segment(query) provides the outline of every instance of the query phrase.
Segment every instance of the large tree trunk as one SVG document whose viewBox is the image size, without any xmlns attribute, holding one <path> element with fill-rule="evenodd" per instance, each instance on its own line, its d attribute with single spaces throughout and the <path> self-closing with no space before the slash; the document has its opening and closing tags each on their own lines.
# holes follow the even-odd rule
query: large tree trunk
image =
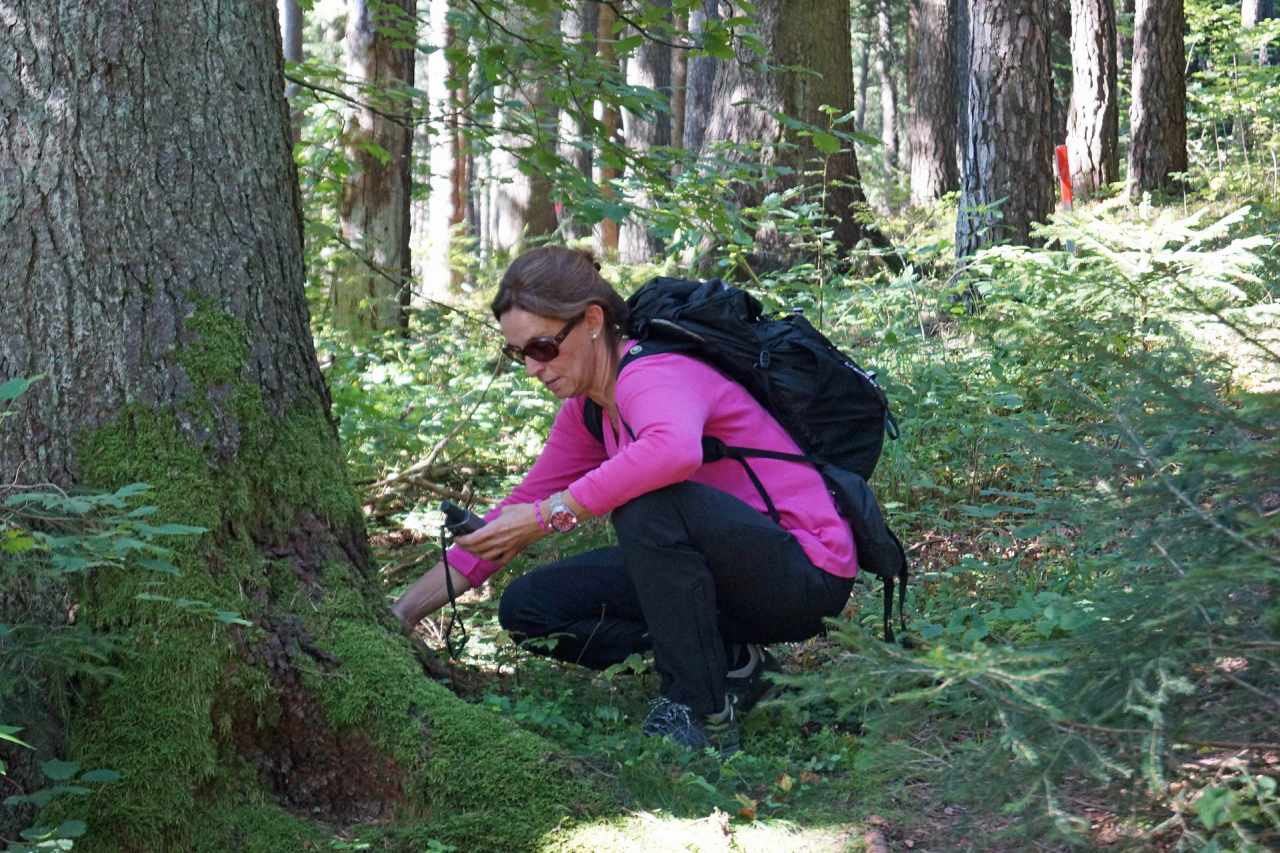
<svg viewBox="0 0 1280 853">
<path fill-rule="evenodd" d="M 1184 23 L 1183 0 L 1138 0 L 1136 9 L 1130 118 L 1131 138 L 1128 184 L 1130 198 L 1136 202 L 1146 190 L 1172 191 L 1180 187 L 1175 175 L 1187 170 Z"/>
<path fill-rule="evenodd" d="M 715 81 L 720 63 L 716 58 L 708 56 L 694 56 L 689 59 L 684 116 L 683 147 L 688 151 L 696 154 L 701 151 L 712 109 L 712 98 Z M 702 8 L 691 11 L 689 21 L 690 34 L 695 36 L 702 31 L 703 22 L 709 18 L 719 20 L 719 0 L 704 0 Z"/>
<path fill-rule="evenodd" d="M 1048 47 L 1048 24 L 1045 0 L 975 0 L 971 5 L 969 132 L 964 148 L 963 191 L 957 219 L 956 248 L 958 258 L 969 255 L 983 245 L 1008 242 L 1027 245 L 1032 223 L 1045 221 L 1054 206 L 1051 133 L 1051 95 Z"/>
<path fill-rule="evenodd" d="M 959 183 L 956 150 L 956 103 L 953 97 L 955 62 L 952 47 L 952 29 L 954 25 L 951 0 L 914 0 L 910 7 L 909 31 L 909 95 L 911 106 L 907 122 L 910 163 L 911 200 L 914 205 L 925 205 L 956 189 Z"/>
<path fill-rule="evenodd" d="M 414 77 L 414 28 L 417 0 L 350 0 L 345 38 L 348 77 L 357 85 L 356 99 L 362 103 L 351 115 L 345 137 L 349 158 L 355 167 L 344 188 L 341 210 L 341 232 L 354 257 L 338 270 L 332 289 L 335 324 L 347 330 L 382 330 L 404 325 L 407 316 L 403 309 L 412 273 L 409 243 L 412 166 L 411 117 L 402 100 L 384 96 L 378 88 L 412 86 Z"/>
<path fill-rule="evenodd" d="M 599 798 L 565 772 L 544 743 L 457 699 L 427 678 L 390 617 L 367 555 L 360 509 L 348 484 L 308 326 L 299 193 L 291 157 L 275 4 L 248 0 L 134 3 L 126 15 L 100 4 L 8 0 L 0 10 L 0 98 L 1 256 L 0 380 L 44 375 L 0 423 L 0 489 L 40 484 L 111 489 L 148 481 L 153 524 L 180 523 L 205 529 L 173 552 L 182 575 L 155 587 L 135 569 L 80 577 L 76 622 L 116 633 L 118 678 L 86 680 L 68 693 L 68 753 L 82 768 L 113 767 L 123 778 L 94 797 L 66 801 L 65 816 L 86 818 L 89 830 L 76 851 L 298 850 L 324 845 L 337 829 L 386 817 L 431 819 L 431 836 L 469 849 L 530 849 L 572 811 Z M 144 591 L 240 612 L 254 627 L 231 629 L 186 608 L 137 600 Z M 520 798 L 494 797 L 499 790 L 521 791 Z M 25 618 L 8 610 L 0 623 Z"/>
<path fill-rule="evenodd" d="M 1115 15 L 1114 0 L 1072 0 L 1072 96 L 1068 132 L 1068 148 L 1073 190 L 1078 197 L 1087 198 L 1103 186 L 1119 179 L 1118 114 L 1119 97 L 1117 83 Z"/>
<path fill-rule="evenodd" d="M 628 57 L 626 79 L 629 86 L 654 90 L 671 105 L 672 73 L 672 50 L 670 46 L 654 39 L 648 38 Z M 657 146 L 671 146 L 672 126 L 670 111 L 647 115 L 625 110 L 624 114 L 625 142 L 630 153 L 642 154 Z M 631 214 L 622 223 L 619 236 L 619 261 L 631 264 L 649 263 L 662 251 L 662 242 L 651 235 L 642 214 Z M 650 195 L 643 189 L 633 190 L 629 202 L 640 210 L 651 206 Z M 670 0 L 658 0 L 651 5 L 666 9 L 670 8 Z M 638 183 L 643 187 L 645 178 Z"/>
<path fill-rule="evenodd" d="M 825 211 L 833 220 L 835 242 L 849 249 L 866 237 L 883 246 L 887 242 L 876 228 L 863 223 L 866 208 L 856 156 L 851 146 L 829 156 L 818 151 L 810 137 L 788 133 L 774 113 L 782 113 L 823 129 L 830 121 L 821 106 L 833 106 L 841 116 L 850 110 L 852 93 L 851 37 L 848 4 L 842 0 L 768 0 L 756 3 L 758 34 L 768 59 L 767 65 L 746 47 L 739 47 L 738 61 L 725 63 L 716 78 L 713 111 L 705 141 L 726 141 L 745 146 L 764 145 L 760 152 L 746 151 L 740 155 L 767 166 L 786 167 L 789 173 L 739 187 L 736 200 L 741 206 L 756 205 L 768 193 L 820 180 L 825 188 Z M 764 232 L 758 245 L 767 255 L 785 249 Z M 803 173 L 816 167 L 825 169 L 819 179 L 807 178 Z M 812 69 L 818 76 L 785 70 L 789 65 Z"/>
<path fill-rule="evenodd" d="M 955 67 L 953 92 L 956 106 L 956 136 L 957 146 L 956 157 L 959 170 L 963 172 L 964 151 L 969 135 L 969 98 L 970 76 L 972 64 L 971 51 L 971 29 L 970 0 L 950 0 L 950 6 L 955 20 L 951 41 Z"/>
<path fill-rule="evenodd" d="M 898 70 L 897 47 L 895 42 L 888 0 L 878 0 L 877 11 L 877 69 L 880 82 L 881 117 L 881 136 L 886 168 L 891 175 L 899 167 L 898 98 L 896 77 Z"/>
</svg>

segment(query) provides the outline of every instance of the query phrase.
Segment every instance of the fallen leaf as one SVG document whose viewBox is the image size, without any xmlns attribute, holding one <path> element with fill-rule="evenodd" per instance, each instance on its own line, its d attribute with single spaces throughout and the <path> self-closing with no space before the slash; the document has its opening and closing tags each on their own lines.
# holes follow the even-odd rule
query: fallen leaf
<svg viewBox="0 0 1280 853">
<path fill-rule="evenodd" d="M 794 784 L 794 780 L 787 774 L 785 773 L 776 780 L 776 786 L 785 793 L 788 793 L 792 788 Z"/>
<path fill-rule="evenodd" d="M 809 784 L 817 784 L 821 782 L 821 778 L 818 774 L 811 771 L 805 771 L 800 774 L 799 778 L 802 783 Z"/>
</svg>

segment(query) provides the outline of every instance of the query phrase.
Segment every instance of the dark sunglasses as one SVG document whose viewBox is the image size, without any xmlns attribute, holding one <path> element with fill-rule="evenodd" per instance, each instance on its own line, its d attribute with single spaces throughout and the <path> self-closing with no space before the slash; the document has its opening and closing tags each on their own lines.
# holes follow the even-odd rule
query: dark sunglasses
<svg viewBox="0 0 1280 853">
<path fill-rule="evenodd" d="M 560 346 L 574 327 L 583 319 L 584 315 L 580 314 L 568 321 L 558 334 L 553 337 L 549 336 L 539 336 L 532 338 L 522 347 L 518 347 L 513 344 L 507 344 L 501 349 L 504 355 L 519 364 L 523 364 L 526 357 L 539 362 L 550 362 L 560 355 Z"/>
</svg>

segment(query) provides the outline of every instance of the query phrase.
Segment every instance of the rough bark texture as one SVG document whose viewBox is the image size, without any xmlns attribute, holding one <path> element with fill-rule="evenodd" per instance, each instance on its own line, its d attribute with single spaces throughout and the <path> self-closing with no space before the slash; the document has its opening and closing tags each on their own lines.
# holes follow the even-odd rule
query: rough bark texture
<svg viewBox="0 0 1280 853">
<path fill-rule="evenodd" d="M 809 138 L 790 135 L 772 113 L 781 112 L 824 129 L 829 117 L 819 109 L 824 104 L 836 108 L 841 115 L 850 111 L 853 93 L 850 26 L 847 3 L 836 0 L 769 0 L 756 3 L 758 33 L 770 66 L 766 67 L 752 51 L 740 46 L 737 62 L 724 63 L 716 80 L 712 113 L 705 144 L 720 141 L 763 146 L 757 155 L 753 150 L 739 155 L 770 166 L 786 166 L 794 172 L 739 189 L 736 201 L 743 206 L 756 204 L 767 194 L 816 179 L 804 177 L 803 172 L 825 163 L 826 212 L 834 218 L 834 237 L 840 245 L 849 249 L 866 236 L 883 245 L 883 237 L 859 218 L 866 213 L 856 155 L 851 147 L 827 158 L 817 151 Z M 788 65 L 812 69 L 817 75 L 781 70 Z M 768 235 L 760 235 L 765 252 L 772 252 Z"/>
<path fill-rule="evenodd" d="M 412 272 L 410 252 L 410 192 L 412 177 L 412 123 L 403 101 L 383 97 L 374 86 L 413 86 L 415 62 L 412 29 L 417 0 L 350 0 L 345 38 L 347 76 L 361 88 L 355 96 L 363 105 L 353 111 L 344 137 L 354 169 L 346 184 L 340 213 L 343 238 L 357 256 L 337 272 L 332 289 L 335 323 L 346 329 L 391 329 L 406 322 L 402 304 Z"/>
<path fill-rule="evenodd" d="M 712 94 L 720 62 L 711 56 L 694 56 L 689 59 L 685 108 L 684 130 L 681 138 L 685 149 L 691 152 L 699 152 L 702 148 L 707 126 L 712 110 Z M 718 0 L 704 0 L 703 9 L 690 12 L 689 27 L 690 33 L 695 35 L 702 31 L 702 22 L 708 19 L 719 20 Z"/>
<path fill-rule="evenodd" d="M 955 62 L 952 46 L 952 29 L 954 25 L 951 0 L 914 0 L 910 7 L 909 31 L 910 35 L 909 95 L 911 107 L 907 120 L 907 132 L 909 148 L 911 202 L 917 205 L 925 205 L 958 188 L 959 176 L 956 152 L 956 103 L 953 97 Z"/>
<path fill-rule="evenodd" d="M 865 123 L 869 84 L 870 55 L 872 51 L 870 38 L 865 38 L 862 42 L 862 46 L 859 52 L 859 67 L 857 81 L 857 92 L 855 110 L 854 127 L 859 132 L 865 132 Z"/>
<path fill-rule="evenodd" d="M 971 71 L 968 101 L 969 134 L 964 144 L 963 191 L 957 219 L 956 248 L 958 257 L 967 256 L 983 245 L 998 243 L 1028 244 L 1031 224 L 1045 220 L 1054 207 L 1051 134 L 1051 96 L 1048 49 L 1048 21 L 1045 0 L 975 0 L 971 5 Z"/>
<path fill-rule="evenodd" d="M 672 49 L 667 45 L 647 38 L 629 57 L 627 63 L 626 78 L 628 85 L 655 90 L 671 104 L 672 80 Z M 647 116 L 627 110 L 623 114 L 626 146 L 633 154 L 646 152 L 657 146 L 670 146 L 672 137 L 671 116 L 670 112 Z M 624 263 L 637 264 L 651 262 L 662 250 L 662 242 L 651 235 L 641 215 L 631 215 L 622 223 L 619 236 L 619 259 Z M 631 203 L 641 209 L 651 206 L 649 195 L 642 189 L 632 193 Z M 651 5 L 666 9 L 670 9 L 670 0 L 658 0 Z"/>
<path fill-rule="evenodd" d="M 597 34 L 597 49 L 600 62 L 607 66 L 617 66 L 616 47 L 617 36 L 614 30 L 617 23 L 617 14 L 609 4 L 600 6 Z M 612 219 L 605 218 L 595 226 L 596 249 L 603 256 L 613 256 L 619 249 L 619 223 Z M 620 110 L 602 101 L 602 108 L 600 118 L 603 126 L 602 131 L 604 138 L 622 144 L 620 133 L 622 124 Z M 602 158 L 599 167 L 599 178 L 602 194 L 608 197 L 614 196 L 613 182 L 620 176 L 620 170 L 609 162 L 607 158 Z"/>
<path fill-rule="evenodd" d="M 1133 55 L 1132 99 L 1130 109 L 1131 144 L 1130 148 L 1128 184 L 1130 198 L 1137 201 L 1146 190 L 1172 191 L 1179 187 L 1173 175 L 1187 170 L 1184 26 L 1183 0 L 1137 0 Z"/>
<path fill-rule="evenodd" d="M 206 532 L 173 542 L 178 575 L 157 586 L 139 569 L 84 575 L 77 584 L 78 624 L 113 633 L 125 653 L 110 661 L 119 677 L 86 680 L 69 692 L 67 752 L 37 755 L 118 770 L 123 778 L 96 797 L 67 799 L 61 815 L 88 821 L 76 851 L 303 850 L 332 838 L 335 827 L 395 815 L 406 823 L 430 814 L 432 836 L 467 849 L 529 849 L 572 810 L 599 797 L 566 774 L 545 743 L 463 703 L 429 679 L 391 618 L 367 557 L 360 508 L 347 480 L 310 334 L 303 285 L 301 214 L 282 87 L 276 4 L 259 0 L 141 0 L 124 13 L 95 4 L 8 0 L 0 5 L 0 252 L 6 273 L 0 276 L 0 380 L 44 374 L 0 424 L 0 490 L 39 483 L 110 489 L 147 481 L 153 522 L 195 525 Z M 233 629 L 174 605 L 138 601 L 144 590 L 242 613 L 254 627 Z M 11 599 L 0 589 L 0 622 L 12 624 Z M 521 790 L 518 805 L 497 794 Z"/>
<path fill-rule="evenodd" d="M 1072 96 L 1067 139 L 1073 191 L 1078 198 L 1086 199 L 1103 186 L 1119 179 L 1118 109 L 1119 97 L 1117 85 L 1115 13 L 1114 0 L 1072 0 Z"/>
<path fill-rule="evenodd" d="M 877 69 L 880 82 L 881 117 L 881 138 L 886 167 L 891 171 L 899 166 L 898 97 L 897 89 L 898 55 L 888 0 L 879 0 L 877 8 Z"/>
</svg>

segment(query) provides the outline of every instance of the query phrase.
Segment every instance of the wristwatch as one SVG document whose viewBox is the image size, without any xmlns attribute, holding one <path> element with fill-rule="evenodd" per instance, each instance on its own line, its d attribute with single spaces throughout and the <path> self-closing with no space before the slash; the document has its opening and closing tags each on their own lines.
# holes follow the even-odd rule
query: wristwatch
<svg viewBox="0 0 1280 853">
<path fill-rule="evenodd" d="M 551 498 L 551 505 L 548 516 L 548 521 L 552 529 L 560 533 L 566 533 L 573 530 L 580 523 L 576 515 L 566 504 L 562 493 L 558 493 Z"/>
</svg>

